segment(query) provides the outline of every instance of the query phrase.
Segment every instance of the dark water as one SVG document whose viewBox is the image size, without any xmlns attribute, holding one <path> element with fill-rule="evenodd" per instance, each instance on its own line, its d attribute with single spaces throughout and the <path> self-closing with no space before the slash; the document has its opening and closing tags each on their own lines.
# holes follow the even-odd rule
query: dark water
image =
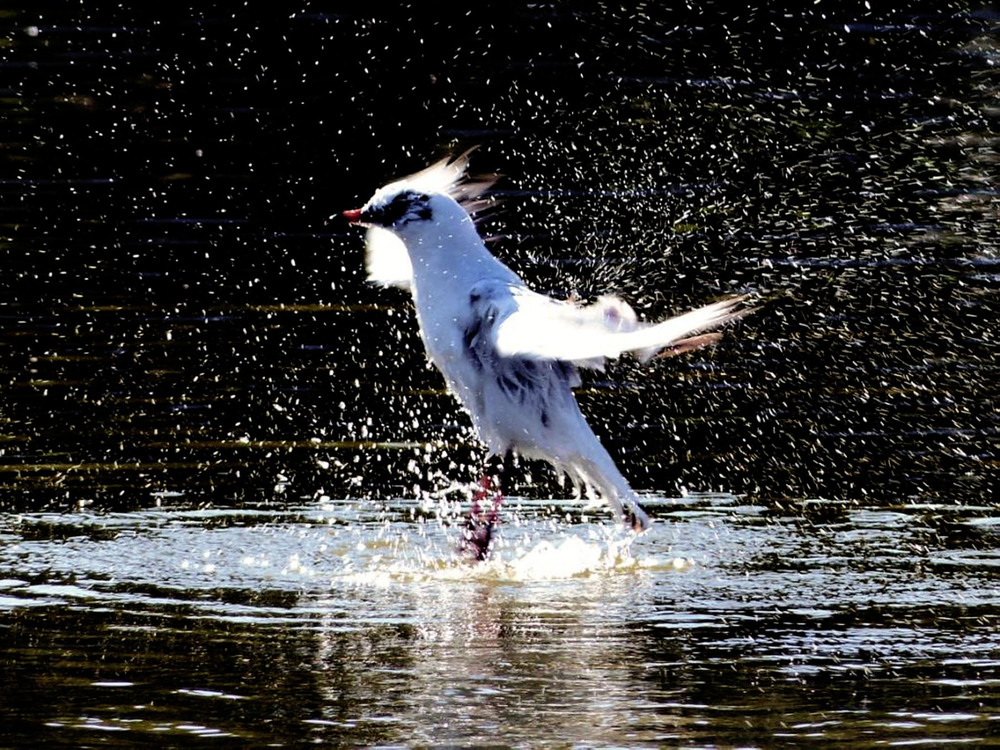
<svg viewBox="0 0 1000 750">
<path fill-rule="evenodd" d="M 566 521 L 529 505 L 519 509 L 520 524 L 506 528 L 497 560 L 475 570 L 454 561 L 454 535 L 435 523 L 413 523 L 401 502 L 394 518 L 340 501 L 262 512 L 173 510 L 123 514 L 33 514 L 5 520 L 0 567 L 7 661 L 0 682 L 8 741 L 132 746 L 160 736 L 173 743 L 228 737 L 237 745 L 322 743 L 384 745 L 772 746 L 818 739 L 874 744 L 987 743 L 1000 720 L 999 516 L 980 509 L 956 516 L 951 508 L 911 505 L 892 510 L 856 510 L 821 525 L 718 494 L 651 504 L 662 522 L 623 553 L 620 540 L 590 517 Z"/>
<path fill-rule="evenodd" d="M 174 8 L 136 11 L 93 2 L 75 10 L 11 10 L 0 13 L 0 259 L 0 697 L 2 746 L 223 742 L 235 744 L 761 745 L 827 740 L 861 744 L 987 743 L 998 728 L 998 304 L 996 15 L 975 5 L 930 3 L 871 10 L 862 4 L 679 9 L 484 3 L 455 14 L 420 6 L 370 14 L 306 6 L 260 12 Z M 646 493 L 655 529 L 630 546 L 605 525 L 606 514 L 571 501 L 542 465 L 519 466 L 499 559 L 476 570 L 453 557 L 454 518 L 482 459 L 463 416 L 425 362 L 406 295 L 365 285 L 360 237 L 330 215 L 362 203 L 379 184 L 475 142 L 475 168 L 507 175 L 497 188 L 507 207 L 484 226 L 498 252 L 544 292 L 590 298 L 612 290 L 652 319 L 731 293 L 753 293 L 762 308 L 713 350 L 642 367 L 625 361 L 586 381 L 579 401 L 627 476 Z"/>
</svg>

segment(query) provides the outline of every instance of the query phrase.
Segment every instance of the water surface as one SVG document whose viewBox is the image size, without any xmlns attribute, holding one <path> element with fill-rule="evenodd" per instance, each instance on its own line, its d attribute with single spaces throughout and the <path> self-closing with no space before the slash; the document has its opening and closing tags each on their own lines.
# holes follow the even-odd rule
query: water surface
<svg viewBox="0 0 1000 750">
<path fill-rule="evenodd" d="M 3 691 L 12 742 L 35 735 L 70 745 L 96 743 L 129 746 L 163 734 L 177 742 L 223 735 L 253 745 L 319 740 L 335 744 L 491 744 L 659 745 L 772 744 L 820 739 L 867 743 L 944 742 L 953 738 L 986 743 L 1000 717 L 997 516 L 975 508 L 956 521 L 951 509 L 908 505 L 891 510 L 853 509 L 822 525 L 742 504 L 731 495 L 676 499 L 649 499 L 658 522 L 650 533 L 630 545 L 587 512 L 569 520 L 523 502 L 505 527 L 496 560 L 472 567 L 454 557 L 455 531 L 424 507 L 413 521 L 339 502 L 265 512 L 205 511 L 23 516 L 5 521 L 0 569 L 7 659 Z"/>
</svg>

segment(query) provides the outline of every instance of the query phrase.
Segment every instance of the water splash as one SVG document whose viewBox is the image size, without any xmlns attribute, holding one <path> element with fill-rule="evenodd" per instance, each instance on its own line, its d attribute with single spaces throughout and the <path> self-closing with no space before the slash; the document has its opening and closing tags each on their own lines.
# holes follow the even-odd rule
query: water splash
<svg viewBox="0 0 1000 750">
<path fill-rule="evenodd" d="M 644 547 L 637 554 L 632 548 L 639 537 L 615 524 L 569 523 L 564 520 L 513 513 L 507 516 L 488 559 L 475 563 L 459 550 L 457 525 L 448 515 L 422 525 L 417 533 L 398 526 L 386 526 L 377 539 L 364 541 L 343 551 L 339 563 L 344 569 L 333 576 L 334 585 L 341 582 L 386 586 L 403 582 L 474 581 L 498 583 L 526 583 L 644 575 L 651 571 L 684 571 L 695 564 L 689 558 L 664 556 Z"/>
</svg>

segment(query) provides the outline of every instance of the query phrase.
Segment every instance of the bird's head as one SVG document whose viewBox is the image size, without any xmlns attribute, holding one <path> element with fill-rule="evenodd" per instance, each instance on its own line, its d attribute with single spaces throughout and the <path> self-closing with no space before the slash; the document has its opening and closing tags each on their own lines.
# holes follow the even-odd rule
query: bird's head
<svg viewBox="0 0 1000 750">
<path fill-rule="evenodd" d="M 451 251 L 473 250 L 482 246 L 473 218 L 480 212 L 495 205 L 495 201 L 481 197 L 497 180 L 497 175 L 469 177 L 467 171 L 470 150 L 456 157 L 443 159 L 416 173 L 386 185 L 375 192 L 362 208 L 342 212 L 343 216 L 354 225 L 366 226 L 366 263 L 369 280 L 380 284 L 412 289 L 414 263 L 426 263 L 429 254 L 438 257 L 449 257 L 452 253 L 440 252 L 444 247 Z"/>
<path fill-rule="evenodd" d="M 393 184 L 381 189 L 360 209 L 344 211 L 343 215 L 352 223 L 372 227 L 379 227 L 399 233 L 415 222 L 430 222 L 440 217 L 447 202 L 453 202 L 446 196 L 425 191 L 407 185 Z"/>
<path fill-rule="evenodd" d="M 414 174 L 391 183 L 379 189 L 362 208 L 342 212 L 351 223 L 387 229 L 398 235 L 412 232 L 437 224 L 465 220 L 494 203 L 481 197 L 497 179 L 498 175 L 489 175 L 473 178 L 466 176 L 470 150 L 456 157 L 444 159 Z"/>
</svg>

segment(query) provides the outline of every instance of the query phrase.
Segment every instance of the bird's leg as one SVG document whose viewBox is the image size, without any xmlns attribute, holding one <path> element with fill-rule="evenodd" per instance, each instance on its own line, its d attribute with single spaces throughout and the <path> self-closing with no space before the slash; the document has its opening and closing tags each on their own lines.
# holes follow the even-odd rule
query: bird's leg
<svg viewBox="0 0 1000 750">
<path fill-rule="evenodd" d="M 479 485 L 473 494 L 472 517 L 481 523 L 494 524 L 498 519 L 500 509 L 504 498 L 499 478 L 485 473 L 479 481 Z"/>
<path fill-rule="evenodd" d="M 488 466 L 473 493 L 472 506 L 463 534 L 462 551 L 469 553 L 478 561 L 484 560 L 488 555 L 494 533 L 499 521 L 499 515 L 503 500 L 501 486 L 504 464 L 499 460 L 495 474 L 490 471 Z"/>
</svg>

